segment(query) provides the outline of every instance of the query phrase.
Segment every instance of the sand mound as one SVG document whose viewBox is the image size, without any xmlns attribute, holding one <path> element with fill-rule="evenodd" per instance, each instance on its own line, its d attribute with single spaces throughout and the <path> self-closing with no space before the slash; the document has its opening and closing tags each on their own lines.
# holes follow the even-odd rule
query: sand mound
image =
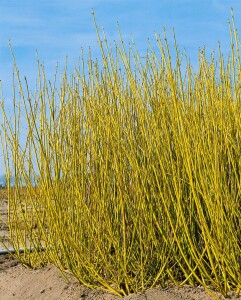
<svg viewBox="0 0 241 300">
<path fill-rule="evenodd" d="M 109 293 L 106 293 L 100 290 L 91 290 L 78 283 L 76 280 L 70 277 L 70 283 L 66 282 L 55 266 L 49 266 L 40 270 L 30 270 L 25 268 L 10 256 L 5 255 L 0 257 L 0 300 L 23 300 L 27 299 L 36 300 L 64 300 L 69 299 L 73 300 L 77 299 L 88 300 L 117 300 L 121 298 Z M 144 293 L 134 294 L 125 297 L 124 300 L 177 300 L 181 299 L 186 300 L 208 300 L 214 299 L 201 287 L 194 288 L 189 286 L 185 286 L 181 288 L 175 287 L 169 287 L 164 289 L 156 288 L 148 290 Z M 219 299 L 225 299 L 219 295 Z M 232 298 L 241 300 L 241 297 L 237 298 Z"/>
</svg>

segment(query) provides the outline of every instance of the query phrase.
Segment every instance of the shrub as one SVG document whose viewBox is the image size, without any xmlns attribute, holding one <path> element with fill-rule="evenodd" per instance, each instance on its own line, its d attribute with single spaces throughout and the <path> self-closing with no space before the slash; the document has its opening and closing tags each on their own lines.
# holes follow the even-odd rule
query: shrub
<svg viewBox="0 0 241 300">
<path fill-rule="evenodd" d="M 144 63 L 134 45 L 127 51 L 120 35 L 120 44 L 115 46 L 115 56 L 105 37 L 102 41 L 97 29 L 98 39 L 102 55 L 102 62 L 94 61 L 90 55 L 87 64 L 82 56 L 82 70 L 77 68 L 70 78 L 64 70 L 60 85 L 47 82 L 43 66 L 39 63 L 38 88 L 33 96 L 28 88 L 27 79 L 23 88 L 15 62 L 15 72 L 20 94 L 20 101 L 14 100 L 15 117 L 12 123 L 2 104 L 3 121 L 2 125 L 7 175 L 15 177 L 14 188 L 9 185 L 9 208 L 12 213 L 9 222 L 14 247 L 46 246 L 46 253 L 26 254 L 18 257 L 25 265 L 38 266 L 51 260 L 63 273 L 68 272 L 75 276 L 79 281 L 92 288 L 99 286 L 120 295 L 141 291 L 158 284 L 163 286 L 172 282 L 179 285 L 187 283 L 192 285 L 199 284 L 225 294 L 232 289 L 239 291 L 241 286 L 240 235 L 241 230 L 240 189 L 241 144 L 240 101 L 240 42 L 234 27 L 231 27 L 231 51 L 226 63 L 220 49 L 218 60 L 212 53 L 210 60 L 206 58 L 205 50 L 200 50 L 198 72 L 194 71 L 187 58 L 184 70 L 183 58 L 175 43 L 176 61 L 172 59 L 165 34 L 163 42 L 157 34 L 158 54 L 150 46 Z M 25 144 L 21 144 L 21 125 L 24 119 L 28 126 Z"/>
</svg>

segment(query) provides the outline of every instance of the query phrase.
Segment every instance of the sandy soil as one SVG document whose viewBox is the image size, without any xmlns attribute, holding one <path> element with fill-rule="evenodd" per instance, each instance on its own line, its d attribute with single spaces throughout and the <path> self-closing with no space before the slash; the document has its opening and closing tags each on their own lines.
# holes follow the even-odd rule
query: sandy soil
<svg viewBox="0 0 241 300">
<path fill-rule="evenodd" d="M 33 270 L 27 269 L 20 264 L 9 255 L 0 255 L 0 300 L 23 300 L 27 299 L 36 300 L 64 300 L 69 299 L 73 300 L 77 299 L 88 300 L 116 300 L 120 299 L 131 300 L 177 300 L 181 299 L 186 300 L 209 300 L 214 299 L 201 287 L 195 287 L 185 286 L 181 288 L 173 286 L 163 289 L 157 287 L 153 289 L 148 290 L 144 293 L 134 294 L 121 298 L 106 292 L 99 290 L 91 290 L 82 285 L 73 278 L 69 277 L 69 283 L 66 282 L 55 266 L 49 266 L 40 270 Z M 8 229 L 5 223 L 7 216 L 7 200 L 0 195 L 0 237 L 6 242 L 8 242 Z M 230 295 L 229 299 L 237 299 L 241 300 L 241 297 L 235 298 Z M 217 299 L 224 299 L 221 295 L 217 294 Z M 0 242 L 0 249 L 3 249 L 3 245 Z"/>
<path fill-rule="evenodd" d="M 40 270 L 30 270 L 25 268 L 12 258 L 6 255 L 4 256 L 0 256 L 0 300 L 23 300 L 27 299 L 36 300 L 65 300 L 69 299 L 74 300 L 80 299 L 85 300 L 118 300 L 122 298 L 100 290 L 91 290 L 76 282 L 76 280 L 69 277 L 70 283 L 67 283 L 58 271 L 53 265 Z M 204 291 L 203 287 L 192 288 L 194 287 L 186 286 L 180 288 L 172 286 L 164 289 L 156 288 L 148 290 L 144 293 L 132 294 L 121 299 L 130 300 L 177 300 L 181 299 L 186 300 L 210 300 L 214 298 Z M 224 298 L 217 294 L 219 300 Z M 232 299 L 241 299 L 241 297 Z"/>
</svg>

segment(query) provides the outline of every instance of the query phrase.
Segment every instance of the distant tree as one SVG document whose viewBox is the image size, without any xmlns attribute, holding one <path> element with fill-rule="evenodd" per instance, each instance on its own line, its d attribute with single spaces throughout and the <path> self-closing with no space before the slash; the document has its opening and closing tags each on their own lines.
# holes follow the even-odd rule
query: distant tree
<svg viewBox="0 0 241 300">
<path fill-rule="evenodd" d="M 0 175 L 0 189 L 2 189 L 6 188 L 7 184 L 6 185 L 7 182 L 6 175 L 2 175 L 1 177 Z"/>
</svg>

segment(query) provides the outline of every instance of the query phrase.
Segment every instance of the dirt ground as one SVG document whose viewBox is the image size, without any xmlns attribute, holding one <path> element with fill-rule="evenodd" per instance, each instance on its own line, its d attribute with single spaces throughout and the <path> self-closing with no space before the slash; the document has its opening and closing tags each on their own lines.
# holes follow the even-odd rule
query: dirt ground
<svg viewBox="0 0 241 300">
<path fill-rule="evenodd" d="M 181 299 L 186 300 L 209 300 L 214 299 L 201 287 L 194 288 L 189 286 L 185 286 L 181 288 L 171 286 L 165 289 L 157 288 L 148 290 L 144 293 L 134 294 L 122 298 L 100 290 L 91 290 L 78 283 L 75 279 L 69 278 L 70 283 L 67 283 L 62 276 L 54 266 L 49 266 L 40 270 L 30 270 L 25 268 L 11 257 L 7 255 L 0 256 L 0 300 L 23 300 L 27 299 L 36 300 L 65 300 L 69 299 L 74 300 L 80 299 L 85 300 L 117 300 L 121 299 L 128 300 L 177 300 Z M 217 294 L 218 299 L 224 299 L 224 298 Z M 231 299 L 241 299 L 241 297 L 237 298 L 231 297 Z"/>
<path fill-rule="evenodd" d="M 215 298 L 211 296 L 201 287 L 195 287 L 185 286 L 181 288 L 173 286 L 163 289 L 157 287 L 138 294 L 132 294 L 123 298 L 114 295 L 100 290 L 91 290 L 82 285 L 74 279 L 69 276 L 69 283 L 66 282 L 55 266 L 49 266 L 40 270 L 33 270 L 27 269 L 20 264 L 9 255 L 0 255 L 0 300 L 23 300 L 27 299 L 36 300 L 65 300 L 69 299 L 73 300 L 77 299 L 88 300 L 116 300 L 120 299 L 129 300 L 177 300 L 181 299 L 186 300 L 210 300 Z M 0 237 L 6 244 L 8 241 L 8 228 L 4 221 L 7 219 L 7 200 L 0 195 L 0 223 Z M 231 295 L 230 295 L 229 299 L 237 299 L 241 300 L 241 295 L 237 298 Z M 225 299 L 221 295 L 217 294 L 217 299 Z M 3 249 L 3 244 L 0 243 L 0 250 Z"/>
</svg>

